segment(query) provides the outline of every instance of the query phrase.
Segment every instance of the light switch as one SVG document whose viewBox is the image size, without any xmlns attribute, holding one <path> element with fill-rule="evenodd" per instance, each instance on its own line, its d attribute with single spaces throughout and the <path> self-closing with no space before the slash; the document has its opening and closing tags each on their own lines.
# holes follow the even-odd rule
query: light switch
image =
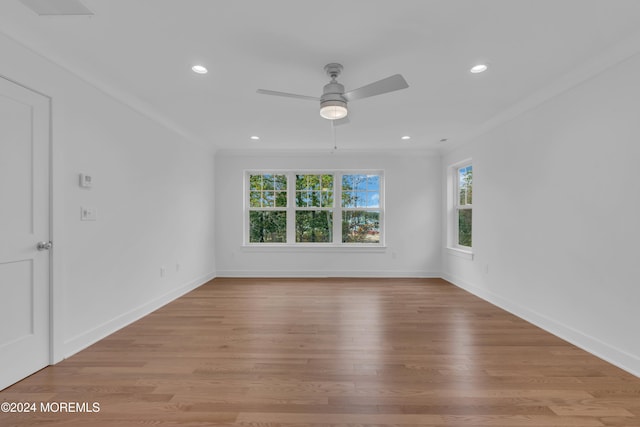
<svg viewBox="0 0 640 427">
<path fill-rule="evenodd" d="M 81 220 L 84 221 L 96 221 L 96 209 L 94 208 L 81 207 Z"/>
</svg>

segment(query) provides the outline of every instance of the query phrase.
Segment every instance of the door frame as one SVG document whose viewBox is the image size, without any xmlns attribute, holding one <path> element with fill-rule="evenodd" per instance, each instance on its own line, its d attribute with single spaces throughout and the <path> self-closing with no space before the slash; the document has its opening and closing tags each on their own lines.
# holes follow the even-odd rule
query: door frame
<svg viewBox="0 0 640 427">
<path fill-rule="evenodd" d="M 53 129 L 53 98 L 46 94 L 8 76 L 0 73 L 0 78 L 47 99 L 49 113 L 48 146 L 48 155 L 49 171 L 48 175 L 49 197 L 48 203 L 49 209 L 49 241 L 53 241 L 53 248 L 48 251 L 49 259 L 49 272 L 48 276 L 49 298 L 49 352 L 48 357 L 50 366 L 64 359 L 64 356 L 61 350 L 62 336 L 62 329 L 57 325 L 63 325 L 60 315 L 63 310 L 58 310 L 61 299 L 57 292 L 59 286 L 55 286 L 55 277 L 61 277 L 57 273 L 61 271 L 59 252 L 59 248 L 55 247 L 61 244 L 56 242 L 56 238 L 63 234 L 58 221 L 56 221 L 56 212 L 60 212 L 55 205 L 54 190 L 54 168 L 58 161 L 54 162 Z"/>
</svg>

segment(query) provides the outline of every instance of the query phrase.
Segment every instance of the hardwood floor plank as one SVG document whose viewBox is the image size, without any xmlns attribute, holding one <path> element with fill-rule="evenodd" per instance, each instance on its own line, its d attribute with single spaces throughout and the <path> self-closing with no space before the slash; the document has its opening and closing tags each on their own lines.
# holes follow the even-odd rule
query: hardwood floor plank
<svg viewBox="0 0 640 427">
<path fill-rule="evenodd" d="M 53 367 L 49 367 L 0 392 L 0 402 L 58 403 L 63 402 L 99 402 L 100 411 L 91 413 L 41 412 L 0 414 L 0 425 L 21 427 L 96 426 L 259 426 L 263 427 L 416 426 L 577 426 L 640 427 L 640 379 L 635 377 L 439 279 L 276 279 L 218 279 L 210 282 Z"/>
<path fill-rule="evenodd" d="M 575 416 L 608 417 L 633 417 L 632 413 L 625 409 L 620 407 L 615 407 L 600 405 L 585 405 L 582 404 L 578 405 L 552 405 L 548 407 L 557 415 L 566 416 Z"/>
<path fill-rule="evenodd" d="M 605 425 L 596 419 L 580 417 L 534 416 L 510 415 L 504 416 L 482 415 L 459 416 L 455 415 L 403 414 L 329 414 L 309 413 L 305 414 L 283 413 L 257 413 L 240 413 L 237 419 L 238 424 L 262 425 L 258 423 L 266 423 L 270 425 L 311 425 L 317 422 L 322 422 L 332 425 L 338 423 L 346 425 L 403 425 L 436 426 L 508 426 L 512 427 L 527 426 L 543 427 L 550 426 L 600 427 Z"/>
</svg>

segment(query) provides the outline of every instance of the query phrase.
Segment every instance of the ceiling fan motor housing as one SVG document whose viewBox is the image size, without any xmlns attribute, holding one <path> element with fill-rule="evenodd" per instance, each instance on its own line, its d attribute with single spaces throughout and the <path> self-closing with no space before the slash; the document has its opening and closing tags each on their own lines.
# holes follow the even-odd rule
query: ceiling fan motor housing
<svg viewBox="0 0 640 427">
<path fill-rule="evenodd" d="M 324 86 L 323 94 L 321 98 L 320 107 L 320 115 L 325 118 L 331 120 L 340 119 L 346 117 L 348 113 L 346 101 L 342 95 L 344 92 L 344 87 L 342 84 L 335 82 L 331 82 Z"/>
<path fill-rule="evenodd" d="M 346 117 L 348 113 L 346 100 L 343 96 L 344 92 L 344 86 L 336 81 L 336 79 L 340 74 L 343 68 L 342 65 L 336 63 L 326 64 L 324 68 L 327 74 L 332 80 L 324 86 L 322 95 L 320 101 L 320 115 L 325 118 L 331 120 L 340 119 Z"/>
</svg>

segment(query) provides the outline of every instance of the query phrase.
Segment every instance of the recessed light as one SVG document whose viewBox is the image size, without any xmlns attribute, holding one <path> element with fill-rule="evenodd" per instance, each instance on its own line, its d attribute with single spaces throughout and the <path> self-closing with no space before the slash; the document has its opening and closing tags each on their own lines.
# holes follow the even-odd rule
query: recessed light
<svg viewBox="0 0 640 427">
<path fill-rule="evenodd" d="M 201 65 L 195 65 L 192 67 L 192 71 L 199 74 L 205 74 L 208 72 L 207 68 Z"/>
<path fill-rule="evenodd" d="M 487 70 L 488 66 L 485 64 L 477 64 L 470 69 L 470 72 L 475 74 L 477 73 L 481 73 Z"/>
<path fill-rule="evenodd" d="M 402 136 L 401 139 L 407 141 L 405 140 L 410 140 L 411 138 L 410 136 L 406 135 L 404 136 Z"/>
<path fill-rule="evenodd" d="M 252 140 L 258 140 L 261 138 L 258 136 L 254 136 L 256 135 L 252 136 L 249 138 Z"/>
</svg>

